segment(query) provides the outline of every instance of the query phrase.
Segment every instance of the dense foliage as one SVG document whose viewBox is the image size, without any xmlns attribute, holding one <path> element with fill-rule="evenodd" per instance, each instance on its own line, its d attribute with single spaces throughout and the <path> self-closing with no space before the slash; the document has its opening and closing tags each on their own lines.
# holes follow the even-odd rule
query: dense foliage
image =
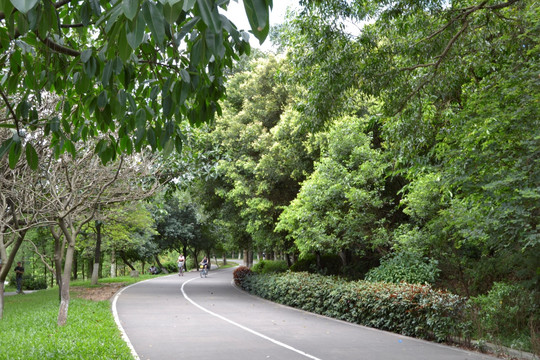
<svg viewBox="0 0 540 360">
<path fill-rule="evenodd" d="M 31 167 L 37 167 L 36 142 L 26 132 L 41 129 L 51 141 L 56 153 L 69 152 L 76 156 L 75 143 L 83 139 L 105 135 L 95 148 L 104 163 L 120 154 L 144 150 L 147 146 L 168 153 L 182 148 L 184 135 L 179 125 L 186 119 L 193 124 L 200 124 L 211 120 L 221 110 L 218 102 L 224 95 L 224 70 L 232 67 L 232 61 L 250 50 L 249 33 L 238 29 L 223 13 L 230 1 L 199 0 L 154 1 L 148 0 L 110 1 L 89 0 L 76 1 L 4 0 L 0 2 L 0 63 L 2 82 L 2 118 L 0 126 L 14 129 L 12 136 L 0 145 L 0 158 L 8 152 L 12 168 L 23 153 Z M 269 12 L 273 0 L 244 0 L 244 5 L 252 33 L 262 42 L 269 32 Z M 47 114 L 40 112 L 44 99 L 52 95 L 62 99 L 57 109 Z"/>
<path fill-rule="evenodd" d="M 419 284 L 435 284 L 440 271 L 435 260 L 427 258 L 421 258 L 418 254 L 402 252 L 396 254 L 392 257 L 387 256 L 382 259 L 380 266 L 371 269 L 366 275 L 365 279 L 369 281 L 378 282 L 399 283 L 403 281 L 408 283 Z"/>
<path fill-rule="evenodd" d="M 240 286 L 252 293 L 267 299 L 316 313 L 376 328 L 406 335 L 442 341 L 452 336 L 461 336 L 469 331 L 470 322 L 464 321 L 468 306 L 465 298 L 434 289 L 427 285 L 373 283 L 364 281 L 348 282 L 332 277 L 303 273 L 289 273 L 283 274 L 274 274 L 246 276 L 240 279 Z"/>
<path fill-rule="evenodd" d="M 234 245 L 270 254 L 283 252 L 293 269 L 352 277 L 395 282 L 406 281 L 426 283 L 469 298 L 488 294 L 495 283 L 518 284 L 527 298 L 537 298 L 540 281 L 540 232 L 540 82 L 539 3 L 530 0 L 492 1 L 346 1 L 303 1 L 303 8 L 290 16 L 276 34 L 283 56 L 256 59 L 230 76 L 223 114 L 206 132 L 213 145 L 222 144 L 216 159 L 216 177 L 197 188 L 207 208 L 218 206 L 228 210 L 213 218 L 232 235 Z M 529 306 L 527 330 L 533 344 L 540 331 L 537 309 Z M 322 261 L 330 258 L 341 263 Z"/>
</svg>

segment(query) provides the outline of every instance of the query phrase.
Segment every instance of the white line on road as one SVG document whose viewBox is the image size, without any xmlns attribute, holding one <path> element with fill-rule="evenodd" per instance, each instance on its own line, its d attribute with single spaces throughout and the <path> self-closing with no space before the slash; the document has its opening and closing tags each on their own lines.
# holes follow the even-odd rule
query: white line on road
<svg viewBox="0 0 540 360">
<path fill-rule="evenodd" d="M 138 355 L 124 329 L 119 318 L 116 305 L 119 296 L 122 292 L 130 287 L 140 283 L 139 281 L 139 283 L 135 283 L 123 288 L 115 294 L 111 307 L 112 307 L 113 316 L 118 328 L 120 331 L 122 335 L 123 340 L 125 341 L 127 345 L 130 349 L 133 356 L 135 360 L 140 360 L 140 357 Z"/>
<path fill-rule="evenodd" d="M 246 327 L 242 325 L 224 317 L 209 310 L 198 304 L 188 297 L 184 289 L 185 285 L 190 282 L 198 278 L 193 278 L 183 283 L 181 289 L 182 293 L 186 300 L 187 300 L 195 306 L 207 313 L 225 321 L 244 330 L 280 346 L 295 352 L 308 358 L 315 360 L 321 360 L 321 359 L 297 349 L 291 346 L 269 337 L 256 331 Z"/>
</svg>

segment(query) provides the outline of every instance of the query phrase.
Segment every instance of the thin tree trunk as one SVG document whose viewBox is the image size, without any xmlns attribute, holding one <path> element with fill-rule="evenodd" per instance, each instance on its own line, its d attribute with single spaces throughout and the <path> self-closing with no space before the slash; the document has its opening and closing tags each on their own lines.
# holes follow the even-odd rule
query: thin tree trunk
<svg viewBox="0 0 540 360">
<path fill-rule="evenodd" d="M 245 266 L 249 267 L 249 251 L 246 249 L 244 249 L 243 252 L 243 262 Z"/>
<path fill-rule="evenodd" d="M 66 324 L 70 299 L 69 288 L 70 290 L 70 277 L 73 260 L 73 256 L 75 248 L 74 243 L 74 239 L 70 239 L 67 249 L 64 267 L 64 271 L 62 277 L 62 281 L 61 298 L 60 305 L 57 322 L 58 326 L 62 326 Z"/>
<path fill-rule="evenodd" d="M 78 252 L 79 251 L 75 250 L 73 262 L 72 276 L 73 280 L 77 280 L 78 278 Z"/>
<path fill-rule="evenodd" d="M 287 266 L 289 269 L 292 265 L 292 264 L 290 256 L 287 252 L 285 255 Z"/>
<path fill-rule="evenodd" d="M 111 253 L 111 264 L 110 275 L 113 279 L 114 278 L 117 276 L 117 270 L 116 257 L 115 250 L 116 249 L 112 248 Z"/>
<path fill-rule="evenodd" d="M 91 285 L 97 285 L 99 276 L 99 269 L 101 257 L 101 244 L 102 240 L 101 233 L 101 225 L 102 227 L 101 221 L 97 220 L 96 223 L 96 244 L 94 256 L 93 273 L 92 271 Z"/>
</svg>

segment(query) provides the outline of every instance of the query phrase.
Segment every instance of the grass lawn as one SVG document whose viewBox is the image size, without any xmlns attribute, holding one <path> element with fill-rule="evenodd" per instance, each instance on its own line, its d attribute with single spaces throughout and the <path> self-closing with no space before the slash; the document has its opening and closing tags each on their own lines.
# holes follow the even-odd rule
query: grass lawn
<svg viewBox="0 0 540 360">
<path fill-rule="evenodd" d="M 4 316 L 0 323 L 0 359 L 18 360 L 39 359 L 133 359 L 130 350 L 123 340 L 114 320 L 111 310 L 111 304 L 110 300 L 100 301 L 84 300 L 71 295 L 67 324 L 61 328 L 56 325 L 59 305 L 58 288 L 48 289 L 29 294 L 9 296 L 5 296 Z M 154 277 L 144 275 L 136 279 L 128 277 L 109 279 L 100 279 L 100 283 L 113 282 L 120 282 L 128 284 Z M 90 281 L 74 281 L 71 286 L 84 286 L 90 287 Z"/>
</svg>

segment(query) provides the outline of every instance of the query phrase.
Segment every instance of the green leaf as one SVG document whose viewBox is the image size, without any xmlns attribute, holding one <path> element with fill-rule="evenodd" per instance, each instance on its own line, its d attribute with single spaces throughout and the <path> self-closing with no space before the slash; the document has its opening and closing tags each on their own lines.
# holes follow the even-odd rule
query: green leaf
<svg viewBox="0 0 540 360">
<path fill-rule="evenodd" d="M 147 138 L 148 142 L 153 149 L 155 149 L 157 145 L 155 131 L 150 127 L 147 132 Z"/>
<path fill-rule="evenodd" d="M 202 41 L 201 38 L 197 39 L 192 48 L 191 53 L 190 59 L 190 63 L 193 67 L 197 67 L 201 62 L 204 66 L 206 63 L 206 50 L 205 41 Z"/>
<path fill-rule="evenodd" d="M 90 2 L 84 2 L 82 6 L 80 11 L 81 21 L 84 27 L 86 27 L 90 24 L 91 18 L 91 7 L 89 3 Z"/>
<path fill-rule="evenodd" d="M 268 34 L 269 30 L 269 7 L 272 8 L 272 2 L 270 1 L 268 6 L 265 0 L 244 0 L 244 6 L 252 31 L 255 36 L 261 44 L 265 40 Z"/>
<path fill-rule="evenodd" d="M 92 55 L 92 49 L 88 49 L 84 51 L 83 51 L 80 56 L 81 60 L 83 63 L 87 63 L 90 58 Z"/>
<path fill-rule="evenodd" d="M 144 38 L 144 32 L 146 24 L 142 12 L 139 12 L 137 18 L 134 23 L 135 26 L 129 31 L 127 31 L 128 27 L 128 24 L 126 24 L 126 34 L 127 40 L 129 44 L 133 50 L 137 49 L 142 42 Z"/>
<path fill-rule="evenodd" d="M 156 99 L 158 94 L 160 90 L 160 87 L 157 85 L 156 85 L 152 87 L 149 98 L 153 101 Z"/>
<path fill-rule="evenodd" d="M 90 6 L 91 9 L 94 14 L 99 17 L 100 15 L 101 17 L 101 9 L 100 5 L 99 0 L 89 0 Z"/>
<path fill-rule="evenodd" d="M 93 57 L 91 57 L 84 65 L 83 67 L 86 74 L 89 78 L 93 78 L 95 76 L 97 68 L 97 60 Z"/>
<path fill-rule="evenodd" d="M 123 68 L 122 61 L 123 60 L 127 62 L 129 59 L 133 51 L 128 39 L 127 40 L 127 35 L 126 31 L 121 31 L 118 37 L 118 44 L 117 44 L 119 56 L 119 57 L 115 58 L 118 59 L 120 63 L 120 72 Z M 113 68 L 114 68 L 114 72 L 118 75 L 120 74 L 116 72 L 119 70 L 118 69 L 118 65 L 116 61 L 115 62 Z"/>
<path fill-rule="evenodd" d="M 148 1 L 143 4 L 143 12 L 145 20 L 149 27 L 158 45 L 161 47 L 163 44 L 165 36 L 165 25 L 164 20 L 163 13 L 159 11 L 157 7 L 154 3 Z"/>
<path fill-rule="evenodd" d="M 182 81 L 187 82 L 185 83 L 190 83 L 190 77 L 189 73 L 186 69 L 182 68 L 181 70 L 180 68 L 180 74 Z"/>
<path fill-rule="evenodd" d="M 135 115 L 136 123 L 136 127 L 139 129 L 144 129 L 146 124 L 146 114 L 145 110 L 141 109 L 137 110 L 137 111 Z"/>
<path fill-rule="evenodd" d="M 130 20 L 133 20 L 137 14 L 138 9 L 139 5 L 139 1 L 137 0 L 123 0 L 122 3 L 122 7 L 124 15 Z"/>
<path fill-rule="evenodd" d="M 2 143 L 0 147 L 0 159 L 2 159 L 5 154 L 10 151 L 11 147 L 13 146 L 14 142 L 13 138 L 9 138 Z"/>
<path fill-rule="evenodd" d="M 108 61 L 105 65 L 102 76 L 102 83 L 104 87 L 107 87 L 111 78 L 113 70 L 113 68 L 112 61 Z M 99 102 L 98 105 L 99 107 Z"/>
<path fill-rule="evenodd" d="M 212 2 L 205 0 L 197 0 L 197 2 L 200 14 L 204 22 L 213 33 L 220 33 L 222 28 L 221 24 L 221 20 L 216 6 L 211 6 Z"/>
<path fill-rule="evenodd" d="M 183 6 L 182 2 L 178 2 L 172 5 L 168 2 L 164 5 L 163 9 L 164 17 L 166 21 L 170 24 L 174 24 L 179 17 L 183 10 L 182 7 Z"/>
<path fill-rule="evenodd" d="M 9 0 L 0 0 L 0 12 L 3 12 L 7 18 L 10 16 L 13 11 L 14 8 L 12 2 Z"/>
<path fill-rule="evenodd" d="M 124 152 L 128 154 L 131 154 L 133 150 L 132 142 L 130 138 L 127 136 L 125 136 L 120 139 L 120 149 Z"/>
<path fill-rule="evenodd" d="M 11 0 L 11 2 L 16 9 L 25 14 L 31 9 L 38 3 L 38 0 Z"/>
<path fill-rule="evenodd" d="M 185 12 L 189 12 L 193 7 L 197 0 L 184 0 L 183 3 L 183 8 L 182 8 Z"/>
<path fill-rule="evenodd" d="M 173 103 L 172 98 L 170 94 L 167 94 L 162 100 L 162 104 L 163 114 L 166 118 L 170 117 L 172 108 L 173 108 Z"/>
<path fill-rule="evenodd" d="M 104 89 L 99 95 L 97 101 L 97 105 L 100 111 L 103 111 L 105 108 L 108 102 L 107 92 Z"/>
<path fill-rule="evenodd" d="M 29 165 L 32 170 L 36 170 L 38 166 L 38 161 L 39 159 L 36 151 L 33 146 L 29 143 L 27 143 L 25 147 L 26 159 Z"/>
<path fill-rule="evenodd" d="M 21 139 L 17 140 L 13 140 L 14 143 L 10 150 L 9 155 L 9 165 L 11 169 L 14 169 L 19 159 L 22 152 L 22 145 L 20 141 L 20 140 Z"/>
<path fill-rule="evenodd" d="M 194 18 L 185 24 L 180 31 L 175 37 L 177 38 L 177 41 L 181 41 L 183 37 L 189 33 L 201 18 L 199 17 L 194 17 Z"/>
</svg>

